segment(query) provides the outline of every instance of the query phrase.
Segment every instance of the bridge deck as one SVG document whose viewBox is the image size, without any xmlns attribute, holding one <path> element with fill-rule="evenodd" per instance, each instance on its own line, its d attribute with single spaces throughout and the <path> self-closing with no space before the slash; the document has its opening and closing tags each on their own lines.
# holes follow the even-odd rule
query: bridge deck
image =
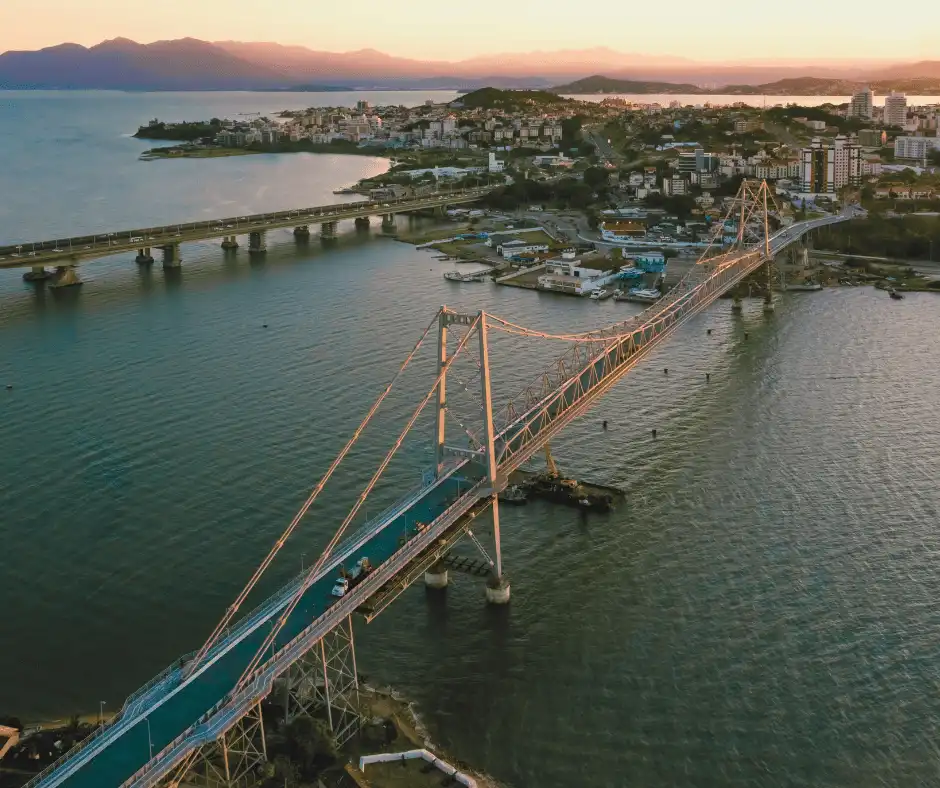
<svg viewBox="0 0 940 788">
<path fill-rule="evenodd" d="M 173 670 L 146 708 L 133 715 L 130 707 L 94 741 L 36 784 L 47 787 L 66 785 L 72 788 L 102 788 L 120 785 L 149 761 L 151 740 L 154 754 L 161 751 L 227 696 L 269 631 L 270 622 L 284 609 L 298 585 L 296 579 L 250 615 L 213 649 L 210 657 L 196 673 L 182 681 L 179 669 Z M 454 462 L 439 481 L 418 491 L 369 524 L 356 536 L 345 543 L 307 591 L 279 635 L 276 650 L 291 641 L 337 601 L 329 594 L 340 564 L 349 564 L 365 554 L 374 565 L 379 565 L 399 550 L 401 537 L 408 538 L 416 532 L 415 523 L 432 521 L 471 485 L 460 473 L 467 462 Z"/>
<path fill-rule="evenodd" d="M 299 581 L 295 580 L 247 617 L 212 649 L 210 658 L 185 681 L 177 668 L 129 701 L 118 720 L 51 770 L 30 783 L 28 787 L 117 788 L 146 765 L 153 772 L 139 784 L 151 785 L 188 751 L 221 732 L 269 689 L 273 678 L 315 641 L 367 600 L 378 594 L 453 531 L 461 517 L 471 516 L 482 494 L 478 484 L 484 473 L 478 464 L 454 459 L 438 481 L 418 489 L 346 541 L 304 595 L 276 642 L 277 658 L 269 661 L 255 682 L 232 699 L 231 690 L 267 633 L 269 624 L 288 603 Z M 765 261 L 759 249 L 739 256 L 697 267 L 695 274 L 647 311 L 617 328 L 604 344 L 597 345 L 588 362 L 571 369 L 553 390 L 536 397 L 498 434 L 499 474 L 504 476 L 530 456 L 566 424 L 582 412 L 680 324 L 715 300 L 720 294 Z M 366 554 L 377 568 L 364 582 L 338 602 L 329 595 L 338 564 L 355 560 Z M 770 240 L 774 254 L 812 228 L 850 218 L 846 216 L 811 221 L 783 230 Z M 416 523 L 431 524 L 419 531 Z"/>
<path fill-rule="evenodd" d="M 143 248 L 202 241 L 234 235 L 377 215 L 432 208 L 475 201 L 487 193 L 489 188 L 476 189 L 432 194 L 416 198 L 350 202 L 269 213 L 160 226 L 118 230 L 102 233 L 0 246 L 0 268 L 30 267 L 56 263 L 63 265 L 86 259 L 93 259 L 115 254 L 131 252 Z"/>
</svg>

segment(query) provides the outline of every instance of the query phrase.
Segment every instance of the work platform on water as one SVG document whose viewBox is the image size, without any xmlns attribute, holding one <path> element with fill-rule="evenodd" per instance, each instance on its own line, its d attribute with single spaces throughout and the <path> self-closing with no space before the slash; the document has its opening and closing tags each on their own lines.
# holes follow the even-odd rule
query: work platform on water
<svg viewBox="0 0 940 788">
<path fill-rule="evenodd" d="M 735 205 L 740 210 L 739 235 L 735 246 L 702 259 L 672 290 L 642 313 L 603 328 L 574 334 L 560 334 L 524 327 L 483 311 L 468 314 L 441 308 L 392 380 L 202 647 L 178 660 L 127 699 L 120 714 L 30 782 L 28 788 L 145 788 L 172 785 L 246 786 L 265 767 L 267 758 L 261 723 L 261 702 L 276 688 L 284 693 L 287 718 L 322 712 L 340 743 L 355 735 L 359 725 L 358 691 L 352 615 L 372 620 L 421 577 L 429 587 L 447 585 L 447 566 L 462 567 L 453 548 L 472 540 L 488 565 L 484 598 L 495 604 L 509 603 L 510 591 L 501 549 L 499 502 L 517 471 L 685 323 L 762 266 L 769 266 L 777 252 L 817 227 L 852 218 L 847 214 L 799 223 L 772 235 L 768 227 L 768 189 L 744 182 Z M 243 605 L 427 337 L 436 332 L 435 379 L 390 450 L 317 561 L 253 611 L 241 617 Z M 434 414 L 434 463 L 417 485 L 386 510 L 349 534 L 351 524 L 424 408 L 430 405 Z M 505 402 L 493 402 L 488 336 L 493 332 L 566 343 L 569 350 L 535 380 Z M 454 370 L 454 360 L 469 358 L 479 385 L 479 401 L 474 401 L 475 424 L 454 429 L 452 403 L 463 382 Z M 339 597 L 331 593 L 341 568 L 360 564 L 366 556 L 373 570 Z M 744 233 L 752 225 L 760 230 L 759 238 Z M 478 572 L 479 560 L 465 568 Z"/>
</svg>

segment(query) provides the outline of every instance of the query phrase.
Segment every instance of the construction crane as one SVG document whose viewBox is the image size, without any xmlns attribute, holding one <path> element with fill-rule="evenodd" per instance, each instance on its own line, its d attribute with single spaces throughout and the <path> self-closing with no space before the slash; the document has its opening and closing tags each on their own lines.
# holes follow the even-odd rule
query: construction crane
<svg viewBox="0 0 940 788">
<path fill-rule="evenodd" d="M 562 478 L 553 457 L 551 450 L 550 443 L 547 442 L 544 447 L 545 458 L 547 469 L 547 477 L 551 480 L 565 487 L 574 489 L 578 487 L 578 482 L 575 480 Z"/>
</svg>

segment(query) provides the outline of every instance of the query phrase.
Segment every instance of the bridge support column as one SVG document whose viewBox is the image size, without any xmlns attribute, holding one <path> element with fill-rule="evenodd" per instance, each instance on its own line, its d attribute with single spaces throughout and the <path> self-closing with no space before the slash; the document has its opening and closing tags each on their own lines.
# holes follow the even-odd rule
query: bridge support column
<svg viewBox="0 0 940 788">
<path fill-rule="evenodd" d="M 223 237 L 221 244 L 221 248 L 225 251 L 238 249 L 239 245 L 237 241 L 237 237 L 234 235 Z"/>
<path fill-rule="evenodd" d="M 764 299 L 763 308 L 764 313 L 773 313 L 775 309 L 772 292 L 768 292 Z"/>
<path fill-rule="evenodd" d="M 301 225 L 294 228 L 293 233 L 294 237 L 300 239 L 305 239 L 310 237 L 310 232 L 309 225 Z"/>
<path fill-rule="evenodd" d="M 151 253 L 151 248 L 149 247 L 139 248 L 134 262 L 140 265 L 149 265 L 153 263 L 154 259 Z"/>
<path fill-rule="evenodd" d="M 266 233 L 263 231 L 249 233 L 249 242 L 248 253 L 254 255 L 266 253 Z"/>
<path fill-rule="evenodd" d="M 54 288 L 61 288 L 79 286 L 83 284 L 78 272 L 76 264 L 57 266 L 55 281 L 50 285 Z"/>
<path fill-rule="evenodd" d="M 43 266 L 33 266 L 31 270 L 23 274 L 23 280 L 29 282 L 41 281 L 49 278 L 53 275 Z"/>
<path fill-rule="evenodd" d="M 216 741 L 201 748 L 195 761 L 182 773 L 175 774 L 169 781 L 169 785 L 205 786 L 209 788 L 241 788 L 255 783 L 262 777 L 261 770 L 268 760 L 263 724 L 262 708 L 259 702 L 233 727 Z"/>
<path fill-rule="evenodd" d="M 336 231 L 337 227 L 337 222 L 325 222 L 321 224 L 321 240 L 327 241 L 336 239 L 337 235 Z"/>
<path fill-rule="evenodd" d="M 396 218 L 394 214 L 385 214 L 382 219 L 381 228 L 383 232 L 388 233 L 394 232 L 397 229 Z"/>
<path fill-rule="evenodd" d="M 175 269 L 180 267 L 182 262 L 180 254 L 180 248 L 179 244 L 170 244 L 162 247 L 163 255 L 163 269 Z"/>
<path fill-rule="evenodd" d="M 330 728 L 337 742 L 342 745 L 358 732 L 360 718 L 358 677 L 356 665 L 352 617 L 350 616 L 319 641 L 300 659 L 291 666 L 285 675 L 285 714 L 288 722 L 299 716 L 311 716 L 321 710 L 325 710 Z"/>
<path fill-rule="evenodd" d="M 732 298 L 732 308 L 731 306 L 732 313 L 740 314 L 743 310 L 743 301 L 739 295 L 734 295 Z"/>
<path fill-rule="evenodd" d="M 449 574 L 447 569 L 442 563 L 436 563 L 425 572 L 424 577 L 424 582 L 426 587 L 434 589 L 442 589 L 447 587 L 449 582 Z"/>
<path fill-rule="evenodd" d="M 502 568 L 498 494 L 505 486 L 505 480 L 499 477 L 496 457 L 488 344 L 487 313 L 480 311 L 478 326 L 485 443 L 484 448 L 493 522 L 494 574 L 487 583 L 486 598 L 489 603 L 502 604 L 508 603 L 510 596 L 509 583 L 503 575 Z"/>
<path fill-rule="evenodd" d="M 490 604 L 500 605 L 509 603 L 511 595 L 510 592 L 510 585 L 505 577 L 501 578 L 492 577 L 487 581 L 486 590 L 486 601 Z"/>
<path fill-rule="evenodd" d="M 361 217 L 357 217 L 354 221 L 355 226 L 357 230 L 369 229 L 370 223 L 370 217 L 366 216 Z"/>
</svg>

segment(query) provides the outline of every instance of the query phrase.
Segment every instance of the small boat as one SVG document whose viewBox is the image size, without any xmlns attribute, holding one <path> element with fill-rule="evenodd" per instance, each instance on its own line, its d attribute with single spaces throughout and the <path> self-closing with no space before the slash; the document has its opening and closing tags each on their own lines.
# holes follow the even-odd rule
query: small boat
<svg viewBox="0 0 940 788">
<path fill-rule="evenodd" d="M 525 490 L 517 485 L 514 485 L 506 488 L 503 492 L 499 494 L 499 500 L 504 503 L 517 505 L 521 505 L 527 503 L 527 496 Z"/>
<path fill-rule="evenodd" d="M 898 300 L 902 300 L 905 296 L 893 288 L 888 290 L 889 296 L 893 299 Z"/>
<path fill-rule="evenodd" d="M 818 291 L 822 289 L 822 285 L 814 282 L 808 282 L 804 283 L 794 283 L 785 285 L 785 290 L 790 291 L 803 292 Z"/>
<path fill-rule="evenodd" d="M 607 291 L 604 289 L 599 289 L 595 291 L 590 295 L 591 300 L 601 300 L 607 295 Z"/>
<path fill-rule="evenodd" d="M 650 304 L 654 303 L 661 298 L 661 293 L 658 289 L 650 288 L 631 288 L 626 295 L 621 296 L 618 300 Z"/>
</svg>

